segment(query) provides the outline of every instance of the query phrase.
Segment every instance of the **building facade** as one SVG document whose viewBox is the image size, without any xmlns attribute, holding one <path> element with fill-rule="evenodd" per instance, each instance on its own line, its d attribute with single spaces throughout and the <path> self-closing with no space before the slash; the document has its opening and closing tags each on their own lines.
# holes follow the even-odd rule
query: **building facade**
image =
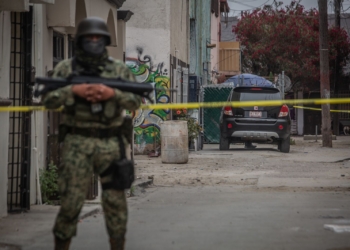
<svg viewBox="0 0 350 250">
<path fill-rule="evenodd" d="M 187 83 L 188 69 L 189 41 L 188 37 L 189 31 L 189 16 L 188 12 L 189 8 L 187 0 L 176 1 L 170 0 L 152 0 L 144 4 L 137 0 L 129 0 L 123 5 L 123 9 L 131 9 L 134 13 L 133 18 L 127 22 L 126 45 L 126 63 L 135 75 L 138 82 L 146 82 L 151 83 L 158 89 L 164 89 L 155 91 L 152 97 L 154 103 L 187 102 Z M 171 118 L 172 114 L 172 110 L 139 110 L 133 114 L 134 118 L 134 130 L 135 134 L 134 149 L 135 154 L 143 154 L 156 153 L 160 148 L 160 123 Z M 150 101 L 144 98 L 143 102 L 147 103 Z M 177 89 L 177 92 L 170 91 L 170 89 Z"/>
<path fill-rule="evenodd" d="M 201 1 L 197 0 L 190 0 L 190 59 L 190 65 L 189 74 L 196 77 L 199 85 L 203 85 L 210 84 L 210 61 L 211 49 L 206 45 L 210 44 L 211 38 L 211 0 L 205 0 Z"/>
<path fill-rule="evenodd" d="M 131 12 L 125 11 L 121 13 L 116 12 L 126 0 L 0 0 L 0 90 L 0 106 L 28 106 L 40 104 L 40 100 L 32 97 L 32 88 L 36 76 L 48 76 L 55 65 L 60 61 L 74 55 L 74 36 L 77 24 L 85 17 L 96 16 L 103 18 L 107 23 L 111 36 L 111 45 L 108 49 L 111 56 L 123 60 L 125 52 L 125 22 L 130 18 Z M 34 112 L 0 112 L 0 121 L 2 127 L 0 134 L 0 188 L 0 217 L 6 216 L 7 212 L 30 209 L 30 205 L 41 202 L 39 179 L 39 169 L 45 168 L 50 161 L 59 164 L 60 153 L 59 155 L 60 146 L 57 141 L 59 118 L 59 114 L 52 112 L 32 111 Z"/>
<path fill-rule="evenodd" d="M 235 39 L 227 39 L 226 34 L 226 26 L 228 26 L 229 20 L 228 14 L 230 10 L 227 0 L 211 0 L 211 43 L 206 46 L 211 48 L 211 68 L 210 72 L 211 83 L 216 84 L 221 83 L 224 78 L 235 75 L 240 74 L 241 70 L 240 65 L 241 64 L 240 59 L 241 58 L 240 43 L 234 40 Z M 231 33 L 231 38 L 232 38 L 232 30 Z"/>
</svg>

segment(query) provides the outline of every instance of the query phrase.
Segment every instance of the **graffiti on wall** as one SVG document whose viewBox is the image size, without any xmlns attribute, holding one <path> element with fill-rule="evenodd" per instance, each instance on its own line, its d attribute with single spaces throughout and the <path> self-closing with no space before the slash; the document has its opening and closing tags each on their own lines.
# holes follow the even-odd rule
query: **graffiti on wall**
<svg viewBox="0 0 350 250">
<path fill-rule="evenodd" d="M 135 76 L 137 81 L 143 83 L 150 83 L 155 87 L 155 91 L 151 96 L 152 101 L 155 103 L 170 103 L 170 79 L 168 76 L 168 70 L 164 68 L 164 63 L 155 64 L 150 55 L 143 55 L 143 48 L 137 48 L 137 58 L 132 58 L 130 57 L 126 58 L 126 63 Z M 135 111 L 132 115 L 134 118 L 135 144 L 140 148 L 136 151 L 144 151 L 147 144 L 151 144 L 155 146 L 159 145 L 160 137 L 160 122 L 166 120 L 171 110 L 140 110 Z M 147 105 L 150 101 L 143 97 L 142 102 Z"/>
</svg>

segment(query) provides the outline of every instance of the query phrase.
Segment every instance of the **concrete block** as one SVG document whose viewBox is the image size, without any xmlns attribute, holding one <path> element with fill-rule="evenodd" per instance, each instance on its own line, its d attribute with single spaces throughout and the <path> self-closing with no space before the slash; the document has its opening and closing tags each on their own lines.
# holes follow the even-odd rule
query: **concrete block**
<svg viewBox="0 0 350 250">
<path fill-rule="evenodd" d="M 316 135 L 304 135 L 303 139 L 306 140 L 317 140 L 315 139 L 320 140 L 322 140 L 322 135 L 317 135 L 317 137 L 316 139 Z M 332 140 L 336 140 L 336 135 L 332 135 Z"/>
</svg>

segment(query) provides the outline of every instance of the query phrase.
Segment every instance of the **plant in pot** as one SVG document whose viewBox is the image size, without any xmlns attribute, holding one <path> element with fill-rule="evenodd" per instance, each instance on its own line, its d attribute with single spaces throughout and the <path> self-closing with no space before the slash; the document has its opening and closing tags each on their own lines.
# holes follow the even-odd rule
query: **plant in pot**
<svg viewBox="0 0 350 250">
<path fill-rule="evenodd" d="M 187 110 L 185 109 L 177 109 L 174 115 L 174 119 L 179 120 L 183 120 L 187 121 L 188 131 L 188 133 L 189 147 L 192 148 L 191 146 L 192 146 L 194 139 L 197 139 L 200 132 L 203 130 L 196 119 L 189 116 Z"/>
</svg>

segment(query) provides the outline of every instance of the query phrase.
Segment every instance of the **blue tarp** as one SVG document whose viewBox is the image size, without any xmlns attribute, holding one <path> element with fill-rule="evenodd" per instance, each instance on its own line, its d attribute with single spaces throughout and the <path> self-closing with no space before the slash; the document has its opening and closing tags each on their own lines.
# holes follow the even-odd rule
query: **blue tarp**
<svg viewBox="0 0 350 250">
<path fill-rule="evenodd" d="M 225 81 L 222 85 L 235 87 L 242 86 L 251 86 L 270 87 L 275 87 L 275 84 L 274 84 L 270 81 L 260 76 L 251 74 L 245 74 L 242 74 L 231 77 Z"/>
</svg>

